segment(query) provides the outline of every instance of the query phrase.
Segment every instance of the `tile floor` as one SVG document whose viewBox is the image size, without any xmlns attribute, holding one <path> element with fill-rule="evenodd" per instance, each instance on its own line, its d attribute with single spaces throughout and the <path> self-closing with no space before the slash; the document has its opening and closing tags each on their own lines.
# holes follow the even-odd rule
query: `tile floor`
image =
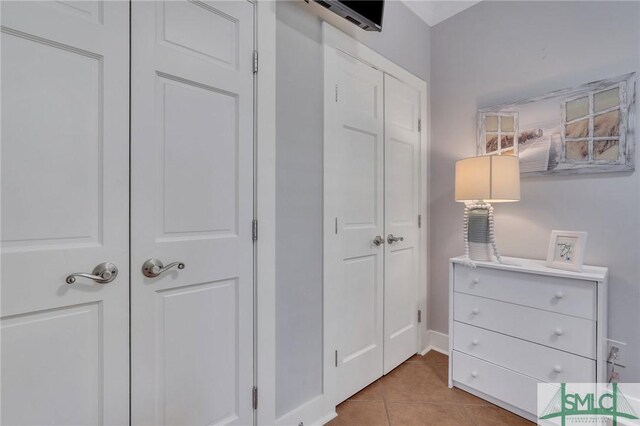
<svg viewBox="0 0 640 426">
<path fill-rule="evenodd" d="M 376 426 L 401 425 L 405 426 L 422 425 L 455 426 L 518 426 L 533 425 L 533 423 L 458 389 L 449 389 L 447 385 L 448 375 L 448 356 L 432 351 L 423 356 L 415 355 L 387 375 L 351 397 L 337 407 L 338 417 L 327 424 L 331 426 L 356 425 Z"/>
</svg>

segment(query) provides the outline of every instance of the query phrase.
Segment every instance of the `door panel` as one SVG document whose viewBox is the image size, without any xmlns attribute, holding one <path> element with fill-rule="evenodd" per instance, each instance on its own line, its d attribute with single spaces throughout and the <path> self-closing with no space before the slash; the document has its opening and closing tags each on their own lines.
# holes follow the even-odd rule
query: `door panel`
<svg viewBox="0 0 640 426">
<path fill-rule="evenodd" d="M 4 146 L 3 176 L 6 180 L 7 191 L 3 193 L 3 211 L 2 220 L 4 248 L 16 250 L 35 249 L 50 245 L 62 250 L 63 246 L 84 243 L 96 245 L 102 243 L 99 230 L 101 226 L 100 207 L 103 184 L 99 166 L 102 137 L 100 130 L 102 88 L 100 84 L 101 57 L 81 52 L 68 45 L 52 45 L 44 38 L 25 38 L 26 34 L 6 30 L 2 39 L 3 66 L 2 73 L 4 101 L 11 104 L 4 116 L 4 135 L 9 140 Z M 47 208 L 29 208 L 34 199 Z M 43 117 L 36 126 L 30 125 L 35 117 Z M 73 170 L 73 173 L 60 173 L 60 169 Z M 11 142 L 21 139 L 29 145 Z M 47 64 L 46 73 L 42 68 L 42 64 Z M 67 189 L 62 195 L 58 188 Z"/>
<path fill-rule="evenodd" d="M 134 424 L 251 424 L 253 420 L 252 399 L 253 375 L 253 244 L 252 240 L 253 198 L 253 5 L 248 2 L 170 2 L 132 2 L 132 266 L 132 420 Z M 184 269 L 174 268 L 153 278 L 142 276 L 141 267 L 151 257 L 166 263 L 184 261 Z"/>
<path fill-rule="evenodd" d="M 236 96 L 218 92 L 212 87 L 204 88 L 194 85 L 160 77 L 158 83 L 161 117 L 162 122 L 158 130 L 162 141 L 163 171 L 162 197 L 164 214 L 159 239 L 171 239 L 198 236 L 202 238 L 237 235 L 238 181 L 238 131 L 236 121 L 238 102 Z"/>
<path fill-rule="evenodd" d="M 190 424 L 212 424 L 227 423 L 237 418 L 236 399 L 238 392 L 238 336 L 239 332 L 238 309 L 238 279 L 230 279 L 216 282 L 176 288 L 159 292 L 159 302 L 157 306 L 157 313 L 161 320 L 157 326 L 164 374 L 158 379 L 164 379 L 162 386 L 165 390 L 164 410 L 166 414 L 165 423 L 170 425 L 183 424 L 187 418 Z"/>
<path fill-rule="evenodd" d="M 385 233 L 404 240 L 385 244 L 385 281 L 384 304 L 385 308 L 384 341 L 384 373 L 387 373 L 418 351 L 418 322 L 417 324 L 420 239 L 418 224 L 419 205 L 420 153 L 420 134 L 418 128 L 418 120 L 420 116 L 420 93 L 385 73 Z"/>
<path fill-rule="evenodd" d="M 336 172 L 339 182 L 337 197 L 337 237 L 340 241 L 339 283 L 337 281 L 336 298 L 341 305 L 337 308 L 340 314 L 337 363 L 338 370 L 337 391 L 338 401 L 344 400 L 382 375 L 383 285 L 383 249 L 372 244 L 376 235 L 383 235 L 383 108 L 382 104 L 383 76 L 381 72 L 338 51 L 335 56 L 338 93 L 336 113 L 338 165 Z"/>
<path fill-rule="evenodd" d="M 101 413 L 101 400 L 95 396 L 100 394 L 102 383 L 101 373 L 105 367 L 101 358 L 100 337 L 103 319 L 98 302 L 2 318 L 2 337 L 3 341 L 2 362 L 7 365 L 3 370 L 3 409 L 8 411 L 6 424 L 51 424 L 51 412 L 56 424 L 103 424 Z M 9 368 L 25 364 L 28 368 Z M 39 401 L 34 411 L 34 401 Z M 67 408 L 74 405 L 73 411 Z"/>
<path fill-rule="evenodd" d="M 123 2 L 59 2 L 2 2 L 2 177 L 2 393 L 2 424 L 126 424 L 129 419 L 128 217 L 129 35 L 129 5 Z M 74 272 L 91 272 L 96 265 L 106 261 L 116 264 L 120 272 L 112 282 L 103 285 L 81 276 L 72 284 L 66 284 L 65 277 Z"/>
</svg>

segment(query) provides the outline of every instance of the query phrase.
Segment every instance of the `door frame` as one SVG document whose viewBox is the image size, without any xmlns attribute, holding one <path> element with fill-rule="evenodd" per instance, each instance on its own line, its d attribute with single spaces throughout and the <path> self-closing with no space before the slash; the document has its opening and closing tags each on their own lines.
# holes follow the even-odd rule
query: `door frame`
<svg viewBox="0 0 640 426">
<path fill-rule="evenodd" d="M 423 80 L 326 22 L 322 22 L 323 41 L 324 109 L 324 159 L 331 158 L 330 152 L 332 128 L 336 125 L 326 119 L 332 116 L 328 108 L 333 105 L 334 88 L 327 83 L 333 71 L 328 63 L 327 59 L 333 50 L 339 50 L 381 71 L 394 77 L 420 93 L 420 116 L 422 127 L 420 134 L 420 213 L 422 221 L 420 231 L 420 261 L 418 306 L 422 313 L 422 321 L 419 328 L 418 339 L 419 352 L 424 352 L 427 346 L 427 298 L 429 286 L 428 277 L 428 236 L 427 231 L 429 222 L 428 211 L 428 182 L 429 158 L 428 154 L 430 126 L 428 110 L 429 104 L 427 82 Z M 331 413 L 335 416 L 336 396 L 335 386 L 337 373 L 334 364 L 334 349 L 338 331 L 331 321 L 337 314 L 328 283 L 335 274 L 331 269 L 331 263 L 326 255 L 323 255 L 323 381 L 324 413 Z M 324 167 L 324 179 L 323 246 L 326 254 L 328 243 L 334 239 L 333 219 L 328 215 L 328 205 L 333 196 L 329 191 L 333 179 L 327 172 L 327 163 Z"/>
<path fill-rule="evenodd" d="M 275 424 L 276 416 L 276 355 L 275 242 L 276 159 L 276 107 L 276 2 L 269 0 L 249 0 L 255 4 L 254 25 L 255 48 L 259 56 L 259 64 L 258 71 L 255 75 L 254 126 L 254 163 L 254 217 L 258 222 L 258 238 L 254 246 L 254 386 L 258 389 L 259 401 L 254 417 L 254 424 Z"/>
</svg>

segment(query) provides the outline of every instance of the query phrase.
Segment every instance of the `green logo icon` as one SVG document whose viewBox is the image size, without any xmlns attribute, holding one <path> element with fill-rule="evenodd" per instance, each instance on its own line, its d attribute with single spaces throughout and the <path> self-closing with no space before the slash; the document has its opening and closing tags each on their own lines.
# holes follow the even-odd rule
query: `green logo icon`
<svg viewBox="0 0 640 426">
<path fill-rule="evenodd" d="M 555 394 L 551 401 L 546 407 L 539 419 L 544 419 L 561 418 L 561 426 L 565 426 L 567 417 L 584 416 L 598 416 L 607 418 L 611 418 L 613 426 L 617 426 L 619 418 L 629 419 L 634 420 L 639 418 L 629 402 L 618 388 L 618 384 L 613 382 L 611 391 L 603 392 L 599 394 L 596 392 L 583 392 L 585 393 L 567 391 L 566 383 L 562 383 L 559 390 Z"/>
</svg>

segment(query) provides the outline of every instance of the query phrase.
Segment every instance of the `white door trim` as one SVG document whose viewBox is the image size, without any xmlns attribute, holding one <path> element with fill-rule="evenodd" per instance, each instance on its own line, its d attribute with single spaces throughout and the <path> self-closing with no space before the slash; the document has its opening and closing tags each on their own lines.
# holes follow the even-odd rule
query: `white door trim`
<svg viewBox="0 0 640 426">
<path fill-rule="evenodd" d="M 326 58 L 331 49 L 336 49 L 354 57 L 361 61 L 394 77 L 421 93 L 421 117 L 422 129 L 420 137 L 421 154 L 420 187 L 420 212 L 421 216 L 420 243 L 420 265 L 419 308 L 422 312 L 422 321 L 420 325 L 419 342 L 419 348 L 421 352 L 427 346 L 427 322 L 428 266 L 427 262 L 428 240 L 427 234 L 428 224 L 428 179 L 429 161 L 428 154 L 430 129 L 428 119 L 428 94 L 426 82 L 326 22 L 323 22 L 323 51 Z M 336 379 L 335 375 L 334 358 L 332 352 L 335 345 L 336 337 L 331 325 L 331 319 L 334 314 L 331 309 L 331 297 L 326 283 L 331 276 L 326 257 L 323 261 L 323 332 L 324 357 L 323 372 L 324 408 L 323 413 L 330 413 L 335 412 L 336 402 L 335 398 L 336 394 L 333 384 Z M 333 227 L 327 225 L 329 220 L 325 216 L 323 240 L 325 244 L 334 231 Z M 325 117 L 327 117 L 327 105 L 332 98 L 331 92 L 332 88 L 325 87 Z M 325 146 L 333 125 L 324 120 L 324 139 Z M 327 79 L 329 70 L 324 65 L 324 78 Z M 327 198 L 327 183 L 325 175 L 325 201 Z"/>
<path fill-rule="evenodd" d="M 275 398 L 276 390 L 276 351 L 275 344 L 276 340 L 275 321 L 276 312 L 275 287 L 275 200 L 276 188 L 275 184 L 276 96 L 276 17 L 275 12 L 276 2 L 268 0 L 257 0 L 256 5 L 256 49 L 259 53 L 259 70 L 256 76 L 256 149 L 255 153 L 256 171 L 255 206 L 259 232 L 255 247 L 255 296 L 256 309 L 254 330 L 255 336 L 255 377 L 254 382 L 258 389 L 258 406 L 255 418 L 257 424 L 273 425 L 276 420 Z"/>
</svg>

